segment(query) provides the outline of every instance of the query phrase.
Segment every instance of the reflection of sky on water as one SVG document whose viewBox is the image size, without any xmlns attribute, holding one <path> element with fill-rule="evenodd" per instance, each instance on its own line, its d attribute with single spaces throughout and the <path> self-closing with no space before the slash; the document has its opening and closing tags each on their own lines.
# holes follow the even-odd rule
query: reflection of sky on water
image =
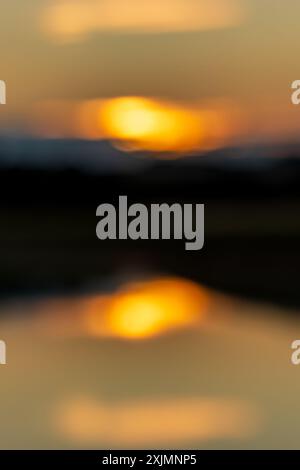
<svg viewBox="0 0 300 470">
<path fill-rule="evenodd" d="M 6 341 L 8 352 L 8 365 L 0 368 L 1 401 L 0 406 L 0 444 L 2 448 L 89 447 L 160 447 L 181 448 L 187 447 L 214 448 L 299 447 L 297 437 L 299 433 L 298 398 L 300 390 L 299 370 L 290 364 L 290 343 L 299 336 L 300 322 L 279 309 L 223 296 L 180 279 L 158 279 L 153 281 L 125 284 L 115 293 L 100 292 L 99 295 L 27 301 L 2 304 L 1 308 L 0 337 Z M 143 305 L 144 321 L 135 326 L 138 316 L 129 314 Z M 130 330 L 116 328 L 119 320 L 133 324 Z M 174 310 L 174 319 L 169 313 L 169 309 Z"/>
</svg>

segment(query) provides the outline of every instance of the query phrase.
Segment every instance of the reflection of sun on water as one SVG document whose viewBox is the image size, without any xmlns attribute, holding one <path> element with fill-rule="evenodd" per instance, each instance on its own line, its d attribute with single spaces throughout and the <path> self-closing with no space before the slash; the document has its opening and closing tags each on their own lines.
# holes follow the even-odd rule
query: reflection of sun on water
<svg viewBox="0 0 300 470">
<path fill-rule="evenodd" d="M 278 442 L 286 449 L 299 447 L 299 412 L 299 376 L 290 362 L 290 345 L 300 327 L 299 311 L 234 298 L 212 291 L 203 291 L 202 287 L 178 278 L 160 279 L 123 285 L 122 289 L 93 297 L 79 295 L 7 302 L 1 302 L 1 334 L 10 346 L 11 358 L 7 376 L 1 381 L 0 426 L 1 444 L 7 448 L 58 447 L 88 448 L 98 446 L 105 448 L 129 447 L 153 448 L 157 446 L 179 448 L 278 448 Z M 168 293 L 168 304 L 176 314 L 163 328 L 159 327 L 154 334 L 161 334 L 152 341 L 143 336 L 137 342 L 134 336 L 125 336 L 120 316 L 125 315 L 121 300 L 129 295 L 135 298 L 138 291 Z M 189 315 L 196 314 L 187 331 L 181 330 L 185 325 L 179 324 L 175 335 L 168 334 L 174 327 L 180 291 Z M 106 278 L 105 287 L 113 286 L 117 280 L 114 276 L 111 280 Z M 29 423 L 23 418 L 25 410 L 32 418 Z M 36 390 L 40 390 L 40 399 L 36 401 Z M 115 302 L 116 322 L 112 321 Z M 282 399 L 283 395 L 288 397 L 288 403 Z"/>
<path fill-rule="evenodd" d="M 153 280 L 130 283 L 124 285 L 114 293 L 103 295 L 98 295 L 52 302 L 48 301 L 47 306 L 39 307 L 43 309 L 43 316 L 37 323 L 37 327 L 41 327 L 48 334 L 64 338 L 69 337 L 91 336 L 101 338 L 107 337 L 131 340 L 140 340 L 154 337 L 182 329 L 202 325 L 210 299 L 210 295 L 205 289 L 193 282 L 178 278 L 158 278 Z"/>
<path fill-rule="evenodd" d="M 104 443 L 110 446 L 136 446 L 140 447 L 176 445 L 195 440 L 204 442 L 213 439 L 241 439 L 253 436 L 259 428 L 260 420 L 258 410 L 246 401 L 217 398 L 213 399 L 197 398 L 175 398 L 170 397 L 153 400 L 145 399 L 134 402 L 125 402 L 110 404 L 90 399 L 78 399 L 66 401 L 56 410 L 54 426 L 57 430 L 68 439 L 77 444 L 95 444 Z"/>
<path fill-rule="evenodd" d="M 129 339 L 141 339 L 197 324 L 203 315 L 207 302 L 207 294 L 199 287 L 191 282 L 178 279 L 162 279 L 147 282 L 143 282 L 127 285 L 119 292 L 104 301 L 103 300 L 91 302 L 85 314 L 86 326 L 89 333 L 100 336 L 104 334 Z"/>
</svg>

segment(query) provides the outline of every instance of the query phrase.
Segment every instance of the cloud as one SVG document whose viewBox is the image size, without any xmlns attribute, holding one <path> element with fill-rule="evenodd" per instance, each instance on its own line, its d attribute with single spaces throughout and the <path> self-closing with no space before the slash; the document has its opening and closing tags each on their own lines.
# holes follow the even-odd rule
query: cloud
<svg viewBox="0 0 300 470">
<path fill-rule="evenodd" d="M 242 22 L 245 12 L 241 0 L 126 0 L 76 0 L 52 0 L 43 12 L 41 22 L 43 30 L 57 40 L 68 41 L 84 39 L 87 34 L 99 31 L 130 33 L 153 33 L 193 31 L 226 28 L 234 26 Z"/>
</svg>

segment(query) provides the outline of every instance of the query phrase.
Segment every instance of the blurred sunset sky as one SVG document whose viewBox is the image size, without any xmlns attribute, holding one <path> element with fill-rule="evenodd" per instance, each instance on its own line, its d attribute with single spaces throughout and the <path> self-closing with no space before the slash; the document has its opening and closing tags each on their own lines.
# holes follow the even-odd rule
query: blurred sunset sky
<svg viewBox="0 0 300 470">
<path fill-rule="evenodd" d="M 1 134 L 50 136 L 55 137 L 109 138 L 122 141 L 134 147 L 155 150 L 185 150 L 245 142 L 270 141 L 288 141 L 297 138 L 300 127 L 300 109 L 291 104 L 291 83 L 300 77 L 300 62 L 298 58 L 300 3 L 294 0 L 150 0 L 12 0 L 1 3 L 0 36 L 0 78 L 7 83 L 7 106 L 0 109 Z M 178 139 L 174 141 L 173 134 L 178 134 Z"/>
</svg>

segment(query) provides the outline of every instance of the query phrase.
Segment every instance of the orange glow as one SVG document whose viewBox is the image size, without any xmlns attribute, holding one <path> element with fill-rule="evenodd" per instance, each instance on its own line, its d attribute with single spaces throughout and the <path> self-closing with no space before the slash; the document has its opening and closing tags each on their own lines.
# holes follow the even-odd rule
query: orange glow
<svg viewBox="0 0 300 470">
<path fill-rule="evenodd" d="M 35 104 L 28 118 L 28 125 L 30 125 L 32 133 L 33 133 L 39 136 L 50 138 L 68 138 L 74 137 L 74 130 L 76 126 L 76 115 L 77 107 L 76 103 L 56 100 L 50 101 L 51 100 L 38 103 Z"/>
<path fill-rule="evenodd" d="M 144 150 L 152 152 L 174 154 L 194 151 L 198 149 L 205 149 L 214 148 L 224 142 L 230 133 L 229 126 L 224 114 L 224 109 L 207 109 L 185 105 L 179 105 L 175 103 L 140 97 L 121 97 L 113 99 L 89 101 L 82 104 L 78 113 L 78 133 L 85 137 L 90 138 L 95 137 L 98 128 L 98 134 L 111 140 L 118 146 L 126 150 Z M 97 121 L 95 117 L 95 113 L 98 106 Z"/>
<path fill-rule="evenodd" d="M 140 282 L 126 286 L 119 292 L 109 298 L 104 302 L 102 298 L 90 302 L 85 314 L 86 328 L 89 333 L 96 336 L 108 335 L 128 339 L 141 339 L 154 336 L 178 329 L 198 324 L 204 314 L 208 299 L 207 293 L 195 284 L 191 282 L 178 279 L 163 279 L 146 282 Z"/>
<path fill-rule="evenodd" d="M 89 445 L 104 443 L 108 446 L 134 447 L 138 446 L 145 447 L 155 445 L 176 445 L 193 440 L 205 441 L 211 439 L 225 439 L 236 438 L 240 439 L 251 436 L 257 432 L 259 421 L 257 410 L 247 403 L 236 400 L 194 398 L 184 399 L 169 399 L 145 400 L 135 403 L 124 403 L 111 405 L 87 399 L 73 400 L 59 407 L 56 419 L 54 424 L 60 433 L 74 442 Z"/>
<path fill-rule="evenodd" d="M 159 278 L 157 279 L 126 284 L 115 293 L 62 300 L 48 301 L 46 306 L 37 305 L 37 311 L 43 309 L 44 315 L 35 323 L 38 329 L 42 328 L 48 335 L 64 338 L 86 336 L 119 338 L 129 340 L 141 340 L 158 336 L 182 329 L 202 325 L 211 300 L 211 294 L 205 289 L 193 282 L 178 278 Z"/>
<path fill-rule="evenodd" d="M 94 31 L 115 31 L 137 33 L 155 33 L 181 31 L 192 31 L 223 28 L 231 27 L 241 22 L 245 16 L 239 0 L 180 0 L 125 0 L 68 0 L 52 0 L 51 4 L 47 6 L 42 17 L 42 28 L 54 38 L 62 40 L 77 40 Z"/>
<path fill-rule="evenodd" d="M 132 150 L 142 149 L 152 151 L 186 151 L 195 148 L 200 147 L 203 141 L 204 123 L 200 113 L 173 105 L 161 103 L 157 101 L 143 98 L 128 97 L 109 100 L 103 104 L 99 114 L 99 120 L 100 126 L 108 137 L 117 141 L 124 145 L 127 149 Z"/>
<path fill-rule="evenodd" d="M 159 157 L 175 157 L 192 153 L 198 150 L 203 151 L 218 148 L 226 145 L 234 140 L 240 130 L 240 114 L 234 105 L 225 101 L 220 101 L 200 104 L 178 103 L 151 98 L 139 97 L 118 97 L 110 99 L 100 99 L 81 101 L 46 101 L 35 104 L 29 113 L 28 118 L 32 134 L 45 137 L 68 137 L 87 139 L 106 139 L 111 141 L 113 145 L 126 151 L 147 151 Z"/>
</svg>

